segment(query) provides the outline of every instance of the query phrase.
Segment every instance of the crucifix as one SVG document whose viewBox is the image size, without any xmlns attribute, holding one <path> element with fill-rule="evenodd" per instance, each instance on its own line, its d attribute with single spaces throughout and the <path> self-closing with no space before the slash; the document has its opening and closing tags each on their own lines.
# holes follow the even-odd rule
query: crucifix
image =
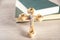
<svg viewBox="0 0 60 40">
<path fill-rule="evenodd" d="M 27 11 L 27 13 L 30 15 L 28 16 L 25 14 L 20 14 L 18 18 L 17 17 L 17 22 L 25 22 L 27 20 L 31 21 L 30 22 L 30 27 L 28 32 L 28 36 L 31 38 L 35 36 L 36 32 L 35 34 L 34 23 L 36 21 L 40 21 L 41 22 L 43 17 L 43 15 L 42 17 L 39 13 L 36 17 L 34 14 L 35 9 L 33 8 L 29 8 Z"/>
<path fill-rule="evenodd" d="M 30 19 L 30 28 L 28 34 L 30 38 L 31 36 L 31 38 L 35 35 L 34 26 L 34 8 L 29 8 L 27 11 L 29 15 Z"/>
</svg>

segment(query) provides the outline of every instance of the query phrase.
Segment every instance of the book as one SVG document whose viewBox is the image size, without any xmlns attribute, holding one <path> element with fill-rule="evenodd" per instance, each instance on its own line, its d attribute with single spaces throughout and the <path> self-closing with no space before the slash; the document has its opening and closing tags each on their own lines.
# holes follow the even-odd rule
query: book
<svg viewBox="0 0 60 40">
<path fill-rule="evenodd" d="M 55 14 L 59 14 L 60 10 L 60 7 L 56 4 L 52 2 L 51 2 L 48 0 L 16 0 L 16 15 L 14 16 L 18 17 L 19 15 L 19 14 L 23 13 L 27 14 L 27 10 L 30 6 L 31 7 L 35 8 L 35 15 L 40 14 L 44 16 L 49 15 Z"/>
</svg>

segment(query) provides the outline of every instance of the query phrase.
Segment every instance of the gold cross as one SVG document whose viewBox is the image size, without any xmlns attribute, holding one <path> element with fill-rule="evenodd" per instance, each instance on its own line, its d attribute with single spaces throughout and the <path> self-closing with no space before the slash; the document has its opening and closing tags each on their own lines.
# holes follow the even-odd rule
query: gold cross
<svg viewBox="0 0 60 40">
<path fill-rule="evenodd" d="M 29 15 L 24 14 L 20 14 L 16 21 L 17 22 L 25 22 L 30 21 L 30 28 L 28 34 L 31 39 L 34 35 L 35 37 L 36 32 L 35 34 L 34 25 L 34 21 L 40 21 L 41 22 L 43 17 L 43 15 L 42 17 L 39 13 L 36 17 L 34 14 L 34 10 L 36 9 L 32 8 L 29 8 L 27 11 L 27 12 Z"/>
</svg>

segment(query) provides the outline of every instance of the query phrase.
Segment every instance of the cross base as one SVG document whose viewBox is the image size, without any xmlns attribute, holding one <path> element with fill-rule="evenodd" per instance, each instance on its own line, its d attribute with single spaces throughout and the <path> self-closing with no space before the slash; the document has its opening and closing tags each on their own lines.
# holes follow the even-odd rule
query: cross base
<svg viewBox="0 0 60 40">
<path fill-rule="evenodd" d="M 31 39 L 32 38 L 37 34 L 35 33 L 30 33 L 29 31 L 28 35 Z"/>
</svg>

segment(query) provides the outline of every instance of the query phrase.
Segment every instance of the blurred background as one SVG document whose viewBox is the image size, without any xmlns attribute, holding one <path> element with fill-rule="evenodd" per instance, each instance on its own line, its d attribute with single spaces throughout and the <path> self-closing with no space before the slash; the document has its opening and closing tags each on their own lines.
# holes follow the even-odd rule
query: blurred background
<svg viewBox="0 0 60 40">
<path fill-rule="evenodd" d="M 0 0 L 0 16 L 1 20 L 0 18 L 0 23 L 5 20 L 7 20 L 4 22 L 12 20 L 15 18 L 15 3 L 16 5 L 15 1 L 17 0 Z M 59 5 L 60 5 L 60 0 L 49 0 L 51 1 Z"/>
<path fill-rule="evenodd" d="M 20 29 L 19 29 L 21 25 L 22 28 L 22 26 L 25 28 L 27 27 L 24 27 L 25 26 L 29 26 L 27 24 L 23 24 L 23 25 L 22 24 L 18 24 L 18 26 L 15 22 L 15 8 L 16 0 L 0 0 L 0 40 L 32 40 L 26 37 L 22 37 L 20 34 Z M 41 32 L 40 30 L 41 34 L 39 37 L 38 37 L 33 40 L 59 40 L 60 40 L 60 20 L 57 20 L 53 21 L 45 21 L 40 24 L 37 23 L 36 27 L 38 25 L 43 26 L 40 28 Z M 59 5 L 60 5 L 60 0 L 49 0 L 51 1 Z M 43 31 L 44 29 L 45 27 L 45 31 Z M 46 25 L 46 23 L 47 23 L 47 24 Z M 50 27 L 47 27 L 48 26 Z M 41 39 L 39 39 L 39 38 L 40 38 Z"/>
</svg>

